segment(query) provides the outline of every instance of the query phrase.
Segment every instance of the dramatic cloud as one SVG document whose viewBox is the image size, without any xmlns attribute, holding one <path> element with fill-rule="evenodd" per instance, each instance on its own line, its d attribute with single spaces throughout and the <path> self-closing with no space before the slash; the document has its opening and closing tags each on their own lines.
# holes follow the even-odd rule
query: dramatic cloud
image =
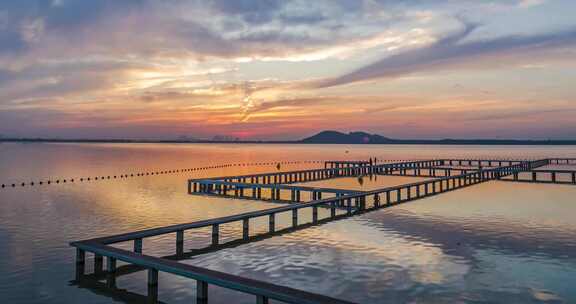
<svg viewBox="0 0 576 304">
<path fill-rule="evenodd" d="M 219 134 L 257 138 L 297 138 L 323 128 L 361 129 L 401 136 L 418 135 L 435 129 L 448 137 L 451 127 L 444 123 L 454 113 L 467 119 L 461 131 L 477 135 L 485 120 L 504 125 L 507 118 L 518 122 L 510 131 L 528 137 L 526 115 L 543 130 L 559 120 L 563 128 L 576 127 L 568 118 L 575 96 L 570 80 L 576 77 L 574 70 L 576 23 L 568 12 L 576 10 L 576 2 L 531 0 L 476 1 L 472 0 L 424 0 L 404 1 L 382 0 L 212 0 L 1 0 L 0 5 L 0 134 L 25 136 L 104 137 L 109 135 L 174 137 L 182 134 L 203 137 Z M 471 105 L 483 105 L 488 110 L 467 114 Z M 478 99 L 490 97 L 498 106 Z M 501 118 L 485 111 L 501 111 Z M 462 24 L 461 20 L 472 20 L 477 23 Z"/>
<path fill-rule="evenodd" d="M 381 78 L 390 78 L 402 76 L 413 73 L 450 68 L 454 66 L 475 64 L 479 60 L 491 58 L 501 55 L 510 55 L 525 56 L 541 50 L 574 46 L 576 45 L 576 28 L 571 30 L 527 36 L 516 35 L 476 41 L 464 41 L 478 26 L 474 24 L 466 24 L 463 29 L 437 41 L 429 46 L 399 53 L 385 58 L 351 72 L 335 78 L 323 81 L 317 86 L 328 87 Z"/>
</svg>

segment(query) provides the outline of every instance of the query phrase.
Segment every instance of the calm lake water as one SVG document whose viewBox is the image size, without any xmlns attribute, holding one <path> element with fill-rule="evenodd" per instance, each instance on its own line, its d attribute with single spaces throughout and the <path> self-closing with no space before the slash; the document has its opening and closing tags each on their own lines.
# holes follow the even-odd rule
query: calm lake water
<svg viewBox="0 0 576 304">
<path fill-rule="evenodd" d="M 490 182 L 378 211 L 215 252 L 198 255 L 182 262 L 362 303 L 576 303 L 576 220 L 576 186 Z M 226 163 L 245 163 L 290 160 L 364 159 L 371 157 L 390 159 L 419 159 L 449 157 L 490 157 L 499 158 L 576 157 L 576 147 L 484 146 L 291 145 L 125 144 L 22 144 L 2 143 L 0 147 L 0 182 L 8 185 L 35 182 L 35 186 L 0 188 L 0 297 L 3 303 L 116 303 L 138 300 L 125 292 L 112 293 L 92 287 L 73 285 L 75 251 L 67 244 L 72 241 L 167 225 L 189 222 L 278 206 L 274 203 L 186 195 L 187 178 L 277 171 L 275 165 L 212 169 L 183 173 L 94 181 L 94 177 L 140 172 L 211 166 Z M 167 303 L 195 303 L 195 285 L 193 281 L 166 274 L 160 274 L 159 299 Z M 420 180 L 407 177 L 378 176 L 360 183 L 354 177 L 309 184 L 348 189 L 372 189 Z M 134 294 L 146 294 L 146 272 L 137 272 L 117 278 L 118 287 Z M 211 303 L 255 303 L 252 296 L 210 287 Z M 161 256 L 171 253 L 174 246 L 172 237 L 158 237 L 144 242 L 144 253 Z M 201 247 L 209 242 L 209 230 L 186 234 L 186 249 Z M 223 227 L 223 238 L 241 235 L 241 226 Z M 282 165 L 281 170 L 309 168 L 321 165 Z M 67 179 L 67 183 L 37 185 L 49 179 L 53 181 Z M 279 225 L 289 225 L 289 218 L 281 219 Z M 81 178 L 92 177 L 91 181 L 78 182 Z"/>
</svg>

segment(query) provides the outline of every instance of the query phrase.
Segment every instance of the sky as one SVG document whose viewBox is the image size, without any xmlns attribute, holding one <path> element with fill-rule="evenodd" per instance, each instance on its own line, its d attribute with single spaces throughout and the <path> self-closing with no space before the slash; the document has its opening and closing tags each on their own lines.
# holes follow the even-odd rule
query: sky
<svg viewBox="0 0 576 304">
<path fill-rule="evenodd" d="M 322 130 L 365 131 L 395 138 L 475 138 L 576 139 L 576 1 L 568 0 L 313 0 L 1 0 L 0 5 L 0 135 L 6 137 L 94 138 L 147 138 L 152 139 L 228 137 L 287 140 L 303 138 Z"/>
</svg>

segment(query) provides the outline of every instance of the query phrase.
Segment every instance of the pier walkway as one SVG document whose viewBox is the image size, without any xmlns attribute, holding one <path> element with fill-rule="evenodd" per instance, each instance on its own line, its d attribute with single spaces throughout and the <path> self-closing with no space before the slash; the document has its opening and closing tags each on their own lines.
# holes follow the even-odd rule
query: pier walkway
<svg viewBox="0 0 576 304">
<path fill-rule="evenodd" d="M 199 267 L 177 262 L 178 257 L 184 257 L 184 232 L 197 229 L 211 228 L 211 249 L 221 248 L 220 225 L 239 222 L 242 226 L 242 235 L 237 237 L 238 241 L 249 241 L 267 235 L 277 235 L 279 231 L 276 220 L 280 214 L 289 214 L 292 220 L 290 227 L 280 230 L 288 232 L 428 197 L 490 181 L 499 180 L 514 182 L 532 182 L 576 185 L 575 170 L 549 170 L 543 167 L 550 165 L 576 165 L 576 159 L 551 158 L 538 160 L 440 159 L 377 164 L 373 162 L 330 161 L 321 169 L 306 170 L 249 175 L 220 177 L 205 179 L 192 179 L 188 181 L 188 193 L 194 195 L 204 195 L 276 201 L 280 203 L 289 203 L 278 207 L 218 218 L 138 231 L 117 235 L 73 242 L 69 244 L 76 248 L 76 282 L 90 276 L 84 272 L 88 253 L 93 254 L 94 274 L 106 274 L 106 285 L 113 289 L 118 275 L 117 260 L 148 271 L 148 293 L 146 298 L 149 303 L 158 303 L 158 272 L 165 272 L 195 280 L 197 303 L 208 303 L 208 287 L 214 285 L 254 295 L 256 303 L 267 303 L 271 299 L 293 304 L 350 303 L 346 301 Z M 344 177 L 360 176 L 369 174 L 430 177 L 422 181 L 368 191 L 358 191 L 294 185 L 290 184 Z M 168 234 L 173 235 L 175 256 L 171 258 L 156 257 L 144 254 L 143 239 Z M 258 234 L 250 229 L 254 221 L 265 217 L 267 224 L 267 231 Z M 133 250 L 120 249 L 112 245 L 127 242 L 133 243 Z M 311 221 L 304 221 L 300 218 L 305 214 L 310 214 Z M 449 166 L 470 167 L 455 169 Z M 320 208 L 330 211 L 320 213 Z M 104 258 L 107 262 L 104 272 Z"/>
</svg>

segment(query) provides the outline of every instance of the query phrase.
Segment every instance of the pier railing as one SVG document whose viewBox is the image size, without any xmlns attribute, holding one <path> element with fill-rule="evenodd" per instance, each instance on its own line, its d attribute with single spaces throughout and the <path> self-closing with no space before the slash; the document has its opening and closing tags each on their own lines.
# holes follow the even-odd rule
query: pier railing
<svg viewBox="0 0 576 304">
<path fill-rule="evenodd" d="M 501 180 L 518 182 L 539 183 L 563 184 L 576 185 L 576 170 L 532 170 L 527 172 L 516 172 L 511 176 L 509 176 Z"/>
<path fill-rule="evenodd" d="M 339 196 L 357 193 L 361 193 L 361 191 L 320 187 L 298 186 L 279 184 L 259 184 L 228 182 L 219 180 L 205 179 L 192 182 L 192 186 L 189 190 L 189 194 L 198 194 L 213 195 L 262 200 L 284 201 L 291 202 L 300 202 L 307 199 L 303 197 L 305 193 L 312 200 L 320 199 L 329 195 Z M 290 199 L 284 199 L 282 193 L 290 192 Z"/>
<path fill-rule="evenodd" d="M 219 180 L 227 182 L 236 183 L 265 185 L 266 184 L 287 184 L 316 181 L 330 179 L 337 177 L 345 177 L 356 176 L 374 173 L 383 173 L 405 168 L 412 168 L 438 166 L 443 164 L 443 160 L 422 160 L 418 161 L 406 161 L 397 163 L 381 164 L 370 166 L 333 168 L 315 169 L 292 171 L 246 175 L 217 177 L 210 178 L 209 180 Z M 208 179 L 192 179 L 188 181 L 188 193 L 197 193 L 200 188 L 196 185 Z"/>
<path fill-rule="evenodd" d="M 511 175 L 502 178 L 501 180 L 508 181 L 538 183 L 548 183 L 557 184 L 576 185 L 576 170 L 554 169 L 539 169 L 540 167 L 550 165 L 576 165 L 576 159 L 562 158 L 544 159 L 529 161 L 531 166 L 521 171 L 515 172 Z M 383 175 L 412 176 L 415 177 L 437 177 L 444 176 L 459 175 L 477 171 L 482 169 L 482 165 L 506 163 L 517 163 L 520 161 L 511 161 L 505 160 L 501 161 L 491 160 L 443 160 L 446 165 L 466 166 L 469 164 L 481 164 L 480 167 L 473 167 L 473 165 L 468 168 L 455 168 L 442 166 L 407 168 L 400 168 L 391 172 L 379 173 Z"/>
<path fill-rule="evenodd" d="M 350 216 L 446 192 L 491 180 L 498 179 L 521 171 L 530 170 L 546 162 L 522 162 L 508 166 L 491 169 L 485 169 L 454 176 L 450 176 L 359 193 L 347 194 L 333 198 L 320 199 L 298 204 L 292 204 L 265 210 L 249 212 L 230 216 L 196 222 L 143 230 L 129 233 L 75 242 L 69 244 L 77 249 L 77 277 L 81 278 L 84 274 L 87 252 L 94 254 L 94 272 L 102 271 L 104 256 L 107 261 L 108 285 L 115 285 L 116 260 L 127 262 L 148 269 L 148 296 L 152 302 L 157 302 L 158 272 L 166 272 L 196 280 L 197 284 L 197 300 L 201 303 L 206 303 L 208 298 L 208 285 L 215 285 L 255 295 L 258 303 L 267 303 L 270 298 L 288 303 L 350 303 L 345 301 L 236 276 L 146 255 L 143 252 L 143 238 L 174 233 L 176 252 L 183 252 L 184 232 L 188 230 L 208 227 L 212 228 L 211 242 L 215 247 L 220 242 L 220 225 L 236 222 L 242 222 L 242 239 L 250 238 L 250 224 L 252 219 L 264 217 L 268 219 L 268 233 L 276 231 L 276 216 L 281 213 L 289 213 L 292 217 L 292 228 L 303 224 L 299 219 L 300 213 L 306 209 L 312 212 L 312 224 L 320 221 L 318 207 L 329 207 L 330 212 L 324 220 L 336 219 L 338 206 L 346 206 L 345 216 Z M 133 252 L 110 246 L 111 244 L 133 241 Z M 423 167 L 431 164 L 422 164 Z M 386 170 L 384 166 L 380 170 Z"/>
</svg>

